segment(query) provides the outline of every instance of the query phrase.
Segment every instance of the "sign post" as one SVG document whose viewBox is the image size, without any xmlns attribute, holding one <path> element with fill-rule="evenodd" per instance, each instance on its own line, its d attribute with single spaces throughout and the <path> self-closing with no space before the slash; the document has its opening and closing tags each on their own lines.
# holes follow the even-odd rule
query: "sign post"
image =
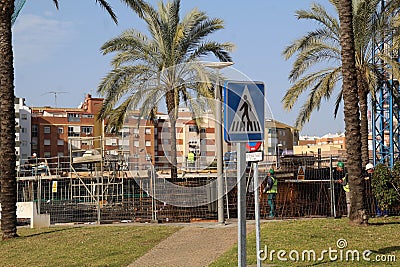
<svg viewBox="0 0 400 267">
<path fill-rule="evenodd" d="M 265 99 L 264 84 L 260 82 L 249 82 L 227 81 L 224 86 L 224 124 L 225 128 L 224 135 L 225 142 L 237 142 L 237 190 L 238 194 L 237 198 L 238 216 L 238 266 L 242 267 L 246 267 L 246 144 L 251 147 L 255 147 L 260 145 L 248 142 L 262 142 L 264 139 L 264 119 Z M 258 168 L 257 163 L 253 163 L 255 167 L 254 170 L 254 192 L 256 201 L 255 208 L 257 246 L 257 254 L 260 247 L 259 205 L 258 194 Z M 260 157 L 258 154 L 254 154 L 247 160 L 252 161 L 258 161 Z M 261 266 L 261 262 L 257 258 L 257 266 Z"/>
<path fill-rule="evenodd" d="M 254 175 L 253 179 L 254 197 L 255 205 L 254 203 L 255 209 L 255 216 L 256 236 L 256 252 L 258 256 L 261 247 L 260 232 L 260 219 L 259 198 L 259 189 L 258 191 L 259 183 L 259 182 L 258 162 L 253 162 L 252 165 L 253 165 Z M 261 259 L 257 256 L 257 267 L 261 267 Z"/>
<path fill-rule="evenodd" d="M 246 164 L 245 157 L 246 153 L 245 148 L 245 143 L 237 143 L 237 198 L 238 220 L 238 266 L 243 267 L 247 267 L 246 260 Z"/>
</svg>

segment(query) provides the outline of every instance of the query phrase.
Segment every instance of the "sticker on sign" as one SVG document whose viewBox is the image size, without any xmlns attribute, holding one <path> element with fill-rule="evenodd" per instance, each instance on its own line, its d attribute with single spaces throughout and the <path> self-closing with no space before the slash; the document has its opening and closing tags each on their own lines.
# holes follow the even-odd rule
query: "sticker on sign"
<svg viewBox="0 0 400 267">
<path fill-rule="evenodd" d="M 246 161 L 249 162 L 253 162 L 262 161 L 263 159 L 263 154 L 260 150 L 259 152 L 247 152 L 246 155 Z"/>
</svg>

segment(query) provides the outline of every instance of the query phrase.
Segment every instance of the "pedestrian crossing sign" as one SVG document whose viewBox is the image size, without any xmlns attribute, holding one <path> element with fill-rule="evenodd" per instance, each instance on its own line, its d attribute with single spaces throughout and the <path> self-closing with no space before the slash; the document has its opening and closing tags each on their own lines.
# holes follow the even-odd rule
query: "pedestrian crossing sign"
<svg viewBox="0 0 400 267">
<path fill-rule="evenodd" d="M 227 81 L 224 85 L 224 138 L 226 142 L 245 142 L 264 141 L 264 125 L 265 103 L 265 93 L 264 84 L 261 82 L 255 82 L 247 81 L 243 82 L 239 81 Z"/>
</svg>

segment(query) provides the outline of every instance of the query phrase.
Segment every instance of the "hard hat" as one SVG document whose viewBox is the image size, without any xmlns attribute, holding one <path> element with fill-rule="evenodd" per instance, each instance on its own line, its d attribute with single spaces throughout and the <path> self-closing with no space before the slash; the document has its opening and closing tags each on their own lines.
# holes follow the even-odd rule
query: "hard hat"
<svg viewBox="0 0 400 267">
<path fill-rule="evenodd" d="M 275 173 L 273 169 L 270 169 L 269 172 L 270 174 L 274 174 Z"/>
<path fill-rule="evenodd" d="M 367 165 L 366 163 L 365 170 L 373 169 L 374 168 L 373 164 L 369 163 Z"/>
<path fill-rule="evenodd" d="M 337 167 L 344 168 L 344 163 L 340 161 L 337 163 Z"/>
</svg>

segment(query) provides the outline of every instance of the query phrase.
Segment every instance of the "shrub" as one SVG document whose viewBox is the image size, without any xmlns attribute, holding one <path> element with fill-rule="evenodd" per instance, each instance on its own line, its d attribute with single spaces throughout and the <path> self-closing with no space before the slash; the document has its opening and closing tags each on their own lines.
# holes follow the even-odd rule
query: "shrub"
<svg viewBox="0 0 400 267">
<path fill-rule="evenodd" d="M 395 202 L 399 200 L 398 196 L 399 196 L 395 189 L 393 185 L 396 178 L 392 177 L 399 177 L 400 173 L 400 163 L 396 163 L 392 171 L 384 164 L 379 164 L 377 165 L 373 174 L 371 184 L 373 193 L 377 201 L 378 206 L 381 210 L 385 210 L 392 206 Z"/>
</svg>

